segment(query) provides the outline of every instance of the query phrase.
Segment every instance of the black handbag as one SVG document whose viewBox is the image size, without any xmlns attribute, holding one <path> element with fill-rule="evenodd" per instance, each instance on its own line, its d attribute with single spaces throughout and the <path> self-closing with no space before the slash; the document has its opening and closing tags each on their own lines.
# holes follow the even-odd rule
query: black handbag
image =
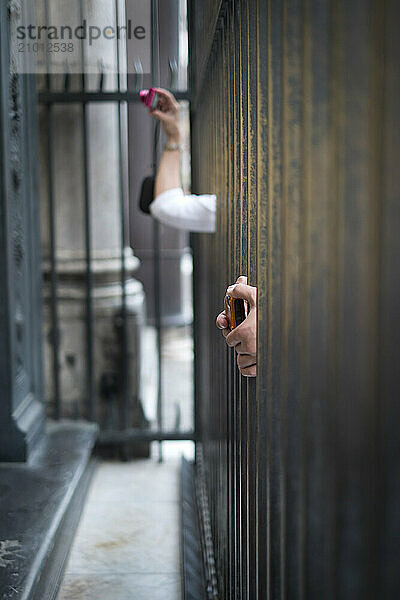
<svg viewBox="0 0 400 600">
<path fill-rule="evenodd" d="M 139 200 L 139 207 L 141 211 L 147 214 L 150 214 L 150 205 L 154 199 L 154 188 L 155 178 L 153 175 L 145 178 L 142 183 L 140 195 Z"/>
</svg>

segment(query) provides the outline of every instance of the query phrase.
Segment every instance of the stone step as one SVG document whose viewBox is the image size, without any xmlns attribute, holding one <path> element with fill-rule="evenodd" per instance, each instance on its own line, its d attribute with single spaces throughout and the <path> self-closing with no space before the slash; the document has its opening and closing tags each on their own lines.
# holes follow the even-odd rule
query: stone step
<svg viewBox="0 0 400 600">
<path fill-rule="evenodd" d="M 56 596 L 68 554 L 79 519 L 95 464 L 92 453 L 97 434 L 97 427 L 89 423 L 62 421 L 48 424 L 46 437 L 28 463 L 0 463 L 0 599 L 5 600 L 53 600 Z"/>
</svg>

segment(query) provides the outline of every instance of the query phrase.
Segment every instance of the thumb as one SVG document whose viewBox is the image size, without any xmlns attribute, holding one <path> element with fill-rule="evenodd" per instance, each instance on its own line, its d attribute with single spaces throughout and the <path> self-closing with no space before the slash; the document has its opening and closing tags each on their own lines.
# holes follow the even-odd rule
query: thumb
<svg viewBox="0 0 400 600">
<path fill-rule="evenodd" d="M 229 324 L 227 318 L 224 312 L 218 315 L 216 320 L 216 324 L 219 329 L 227 329 Z"/>
<path fill-rule="evenodd" d="M 237 283 L 227 288 L 227 293 L 233 298 L 238 298 L 246 300 L 249 304 L 250 308 L 255 307 L 257 300 L 257 288 L 243 283 Z"/>
</svg>

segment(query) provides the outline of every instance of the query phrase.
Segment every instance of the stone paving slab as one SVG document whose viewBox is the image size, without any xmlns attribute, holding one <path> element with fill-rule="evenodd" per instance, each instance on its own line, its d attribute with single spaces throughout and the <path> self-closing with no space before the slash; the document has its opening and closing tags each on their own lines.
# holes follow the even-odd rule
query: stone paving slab
<svg viewBox="0 0 400 600">
<path fill-rule="evenodd" d="M 150 459 L 120 463 L 112 461 L 101 462 L 93 479 L 88 498 L 71 552 L 63 583 L 57 600 L 91 599 L 102 600 L 177 600 L 181 597 L 180 586 L 179 493 L 179 475 L 180 463 L 174 459 L 160 464 Z"/>
</svg>

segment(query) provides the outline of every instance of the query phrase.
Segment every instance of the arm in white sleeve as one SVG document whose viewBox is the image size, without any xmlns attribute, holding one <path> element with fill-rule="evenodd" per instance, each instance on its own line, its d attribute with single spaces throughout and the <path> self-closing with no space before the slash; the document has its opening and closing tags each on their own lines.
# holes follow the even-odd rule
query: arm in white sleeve
<svg viewBox="0 0 400 600">
<path fill-rule="evenodd" d="M 150 205 L 150 211 L 152 215 L 163 224 L 185 230 L 196 232 L 208 232 L 210 233 L 215 231 L 216 208 L 216 195 L 185 195 L 182 188 L 173 188 L 165 191 L 158 195 Z"/>
</svg>

